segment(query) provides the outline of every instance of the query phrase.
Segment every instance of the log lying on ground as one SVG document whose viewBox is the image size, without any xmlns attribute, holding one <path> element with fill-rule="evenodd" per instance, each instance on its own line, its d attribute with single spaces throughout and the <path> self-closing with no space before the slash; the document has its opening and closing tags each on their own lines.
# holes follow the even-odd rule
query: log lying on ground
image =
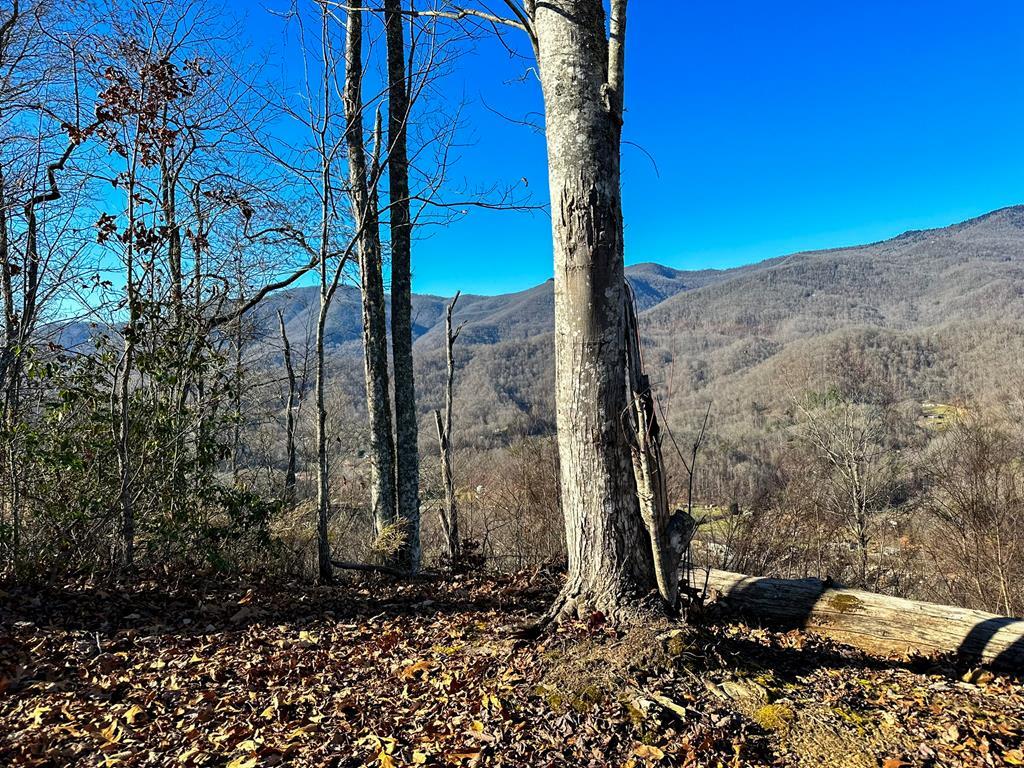
<svg viewBox="0 0 1024 768">
<path fill-rule="evenodd" d="M 1024 620 L 999 616 L 979 611 L 891 597 L 858 590 L 847 589 L 815 579 L 793 580 L 755 577 L 712 569 L 707 581 L 709 597 L 718 599 L 723 606 L 767 623 L 817 632 L 875 654 L 936 654 L 957 653 L 967 663 L 1024 675 Z M 698 586 L 706 572 L 699 571 L 695 575 Z"/>
</svg>

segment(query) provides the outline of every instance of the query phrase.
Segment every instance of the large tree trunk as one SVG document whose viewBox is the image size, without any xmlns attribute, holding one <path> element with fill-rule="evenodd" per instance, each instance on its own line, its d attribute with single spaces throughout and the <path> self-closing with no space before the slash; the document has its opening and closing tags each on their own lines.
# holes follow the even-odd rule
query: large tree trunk
<svg viewBox="0 0 1024 768">
<path fill-rule="evenodd" d="M 726 571 L 712 570 L 708 578 L 708 591 L 716 595 L 723 605 L 774 624 L 804 628 L 855 646 L 872 653 L 888 654 L 895 653 L 959 653 L 964 661 L 1018 673 L 1024 670 L 1024 620 L 997 616 L 979 611 L 890 597 L 864 591 L 840 588 L 816 579 L 794 580 L 752 577 Z"/>
<path fill-rule="evenodd" d="M 599 611 L 613 621 L 629 617 L 632 602 L 656 587 L 650 539 L 639 512 L 630 450 L 619 421 L 627 410 L 624 319 L 623 234 L 620 192 L 619 141 L 621 118 L 621 48 L 613 33 L 612 67 L 602 0 L 553 0 L 536 4 L 534 27 L 545 107 L 555 271 L 556 402 L 562 507 L 565 515 L 569 576 L 556 610 L 568 614 Z"/>
<path fill-rule="evenodd" d="M 390 199 L 391 266 L 391 324 L 394 379 L 398 515 L 404 522 L 408 535 L 405 545 L 396 557 L 396 564 L 415 573 L 420 565 L 420 514 L 418 432 L 413 365 L 411 303 L 411 225 L 407 135 L 410 101 L 405 64 L 405 44 L 400 0 L 384 0 L 388 77 L 388 164 Z"/>
<path fill-rule="evenodd" d="M 370 179 L 367 167 L 362 114 L 362 11 L 353 7 L 348 14 L 346 53 L 345 99 L 346 137 L 350 177 L 352 212 L 359 239 L 358 248 L 361 282 L 365 385 L 370 430 L 369 449 L 371 464 L 371 502 L 375 532 L 378 536 L 389 526 L 395 524 L 395 471 L 389 384 L 387 336 L 378 213 L 371 185 L 376 185 L 376 179 Z"/>
</svg>

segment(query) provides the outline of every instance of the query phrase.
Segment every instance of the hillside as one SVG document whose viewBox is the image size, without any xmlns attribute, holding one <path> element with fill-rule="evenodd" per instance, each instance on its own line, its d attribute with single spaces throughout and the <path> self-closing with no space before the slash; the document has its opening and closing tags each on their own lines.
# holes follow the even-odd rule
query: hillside
<svg viewBox="0 0 1024 768">
<path fill-rule="evenodd" d="M 651 263 L 627 267 L 626 274 L 639 304 L 647 361 L 674 426 L 690 426 L 711 400 L 718 425 L 741 432 L 805 390 L 840 381 L 856 387 L 878 386 L 900 399 L 948 401 L 997 393 L 1015 395 L 1024 365 L 1020 323 L 1024 318 L 1024 206 L 1014 206 L 943 228 L 910 232 L 873 244 L 793 254 L 734 269 L 683 271 Z M 516 435 L 545 433 L 553 428 L 552 382 L 553 281 L 526 290 L 497 296 L 462 295 L 454 319 L 464 327 L 458 343 L 456 393 L 461 425 L 458 440 L 484 446 Z M 297 357 L 312 347 L 317 308 L 317 289 L 305 286 L 273 295 L 252 314 L 255 345 L 248 354 L 275 369 L 281 364 L 276 314 L 280 310 Z M 326 326 L 326 346 L 332 370 L 331 385 L 355 409 L 361 408 L 362 375 L 359 291 L 349 284 L 338 289 Z M 416 294 L 412 299 L 419 402 L 425 430 L 431 430 L 430 412 L 441 403 L 444 315 L 449 298 Z M 85 323 L 62 327 L 59 340 L 67 346 L 82 345 L 92 331 Z"/>
<path fill-rule="evenodd" d="M 761 264 L 688 295 L 671 298 L 645 314 L 643 324 L 649 345 L 658 352 L 656 359 L 676 363 L 662 373 L 685 403 L 714 398 L 717 412 L 726 416 L 791 395 L 794 390 L 848 378 L 852 385 L 880 384 L 898 397 L 952 399 L 988 394 L 999 386 L 1008 395 L 1020 370 L 1019 340 L 1024 309 L 1024 208 L 1015 206 L 942 229 L 906 233 L 894 239 L 863 246 L 797 254 Z"/>
<path fill-rule="evenodd" d="M 643 310 L 641 320 L 649 367 L 676 424 L 689 424 L 711 399 L 719 425 L 737 424 L 784 404 L 794 393 L 845 377 L 864 385 L 882 383 L 900 398 L 948 400 L 1015 390 L 1024 362 L 1020 341 L 1024 303 L 1024 208 L 1018 205 L 940 229 L 908 232 L 889 240 L 866 245 L 794 254 L 735 269 L 684 272 L 653 264 L 628 267 L 627 275 Z M 525 291 L 493 297 L 466 295 L 459 300 L 455 321 L 466 324 L 459 342 L 456 391 L 462 440 L 485 445 L 508 434 L 546 432 L 554 423 L 551 397 L 553 300 L 551 281 Z M 418 388 L 423 419 L 440 403 L 444 297 L 418 295 L 414 299 Z M 327 336 L 336 385 L 358 402 L 362 366 L 352 364 L 360 349 L 358 293 L 353 287 L 342 288 L 329 317 Z M 296 289 L 280 294 L 260 312 L 265 319 L 283 308 L 292 340 L 305 338 L 314 325 L 316 295 L 313 289 Z M 268 335 L 263 351 L 276 361 L 276 334 Z"/>
<path fill-rule="evenodd" d="M 473 345 L 485 345 L 530 338 L 551 332 L 554 316 L 553 281 L 549 280 L 542 284 L 520 292 L 491 296 L 464 294 L 459 299 L 456 316 L 459 323 L 465 323 L 461 342 Z M 712 270 L 685 272 L 654 264 L 642 264 L 626 268 L 641 309 L 650 308 L 681 292 L 711 284 L 728 273 Z M 307 287 L 281 292 L 266 302 L 257 313 L 266 334 L 277 326 L 264 324 L 280 309 L 284 315 L 289 336 L 302 339 L 315 326 L 317 309 L 317 288 Z M 326 329 L 327 348 L 335 350 L 357 351 L 360 338 L 360 302 L 358 289 L 349 285 L 339 288 L 329 314 Z M 413 296 L 413 333 L 418 349 L 428 350 L 443 346 L 445 308 L 450 298 L 419 294 Z"/>
</svg>

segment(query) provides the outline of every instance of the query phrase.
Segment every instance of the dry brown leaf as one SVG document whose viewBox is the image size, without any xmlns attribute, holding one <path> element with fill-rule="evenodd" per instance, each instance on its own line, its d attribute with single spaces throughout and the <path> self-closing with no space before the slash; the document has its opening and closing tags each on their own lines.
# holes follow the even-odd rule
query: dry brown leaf
<svg viewBox="0 0 1024 768">
<path fill-rule="evenodd" d="M 1009 765 L 1020 766 L 1024 766 L 1024 751 L 1015 748 L 1005 752 L 1002 756 L 1003 761 Z"/>
<path fill-rule="evenodd" d="M 425 678 L 434 665 L 430 660 L 421 660 L 407 666 L 401 670 L 400 675 L 401 679 L 412 679 L 419 675 Z"/>
<path fill-rule="evenodd" d="M 665 757 L 665 753 L 659 748 L 653 745 L 641 744 L 634 748 L 633 753 L 634 755 L 648 760 L 659 761 Z"/>
</svg>

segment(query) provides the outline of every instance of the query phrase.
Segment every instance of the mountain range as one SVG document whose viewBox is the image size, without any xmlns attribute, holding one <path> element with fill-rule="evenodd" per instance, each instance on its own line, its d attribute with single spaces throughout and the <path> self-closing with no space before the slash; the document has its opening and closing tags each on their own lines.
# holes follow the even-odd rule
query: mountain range
<svg viewBox="0 0 1024 768">
<path fill-rule="evenodd" d="M 944 228 L 907 232 L 891 239 L 864 245 L 798 253 L 732 269 L 684 271 L 648 262 L 625 268 L 639 307 L 645 358 L 670 425 L 689 428 L 711 403 L 718 430 L 739 435 L 763 428 L 800 393 L 824 387 L 873 388 L 906 403 L 945 402 L 990 397 L 1024 397 L 1024 206 L 1011 206 Z M 497 296 L 461 295 L 454 318 L 463 328 L 456 347 L 456 420 L 460 442 L 492 447 L 523 434 L 544 434 L 553 430 L 553 280 L 526 290 Z M 325 326 L 331 402 L 340 419 L 362 422 L 361 310 L 358 288 L 343 284 L 337 293 Z M 296 358 L 306 358 L 312 346 L 318 306 L 317 288 L 301 287 L 273 294 L 251 313 L 253 342 L 246 355 L 273 371 L 282 365 L 277 313 L 281 311 Z M 431 411 L 440 405 L 444 376 L 444 316 L 450 297 L 413 295 L 417 390 L 424 434 L 432 434 Z M 88 338 L 92 328 L 76 323 L 61 329 L 61 343 L 70 347 Z M 259 383 L 278 389 L 283 376 L 267 375 Z"/>
<path fill-rule="evenodd" d="M 687 424 L 711 402 L 720 424 L 760 419 L 798 392 L 844 378 L 856 384 L 879 383 L 900 399 L 947 401 L 1017 390 L 1024 376 L 1024 206 L 1013 206 L 943 228 L 908 232 L 891 239 L 866 245 L 798 253 L 732 269 L 683 271 L 651 263 L 627 267 L 626 273 L 640 307 L 646 360 L 672 420 Z M 462 295 L 454 319 L 465 326 L 457 344 L 456 402 L 464 440 L 485 444 L 514 434 L 548 432 L 553 420 L 553 284 L 551 280 L 527 290 L 498 296 Z M 449 298 L 416 294 L 413 304 L 418 400 L 425 420 L 440 401 L 443 373 L 444 312 Z M 357 404 L 362 380 L 359 294 L 354 287 L 342 287 L 329 314 L 326 339 L 335 386 Z M 291 341 L 309 338 L 316 319 L 317 290 L 301 288 L 278 293 L 258 311 L 270 360 L 279 344 L 271 319 L 282 309 Z"/>
</svg>

